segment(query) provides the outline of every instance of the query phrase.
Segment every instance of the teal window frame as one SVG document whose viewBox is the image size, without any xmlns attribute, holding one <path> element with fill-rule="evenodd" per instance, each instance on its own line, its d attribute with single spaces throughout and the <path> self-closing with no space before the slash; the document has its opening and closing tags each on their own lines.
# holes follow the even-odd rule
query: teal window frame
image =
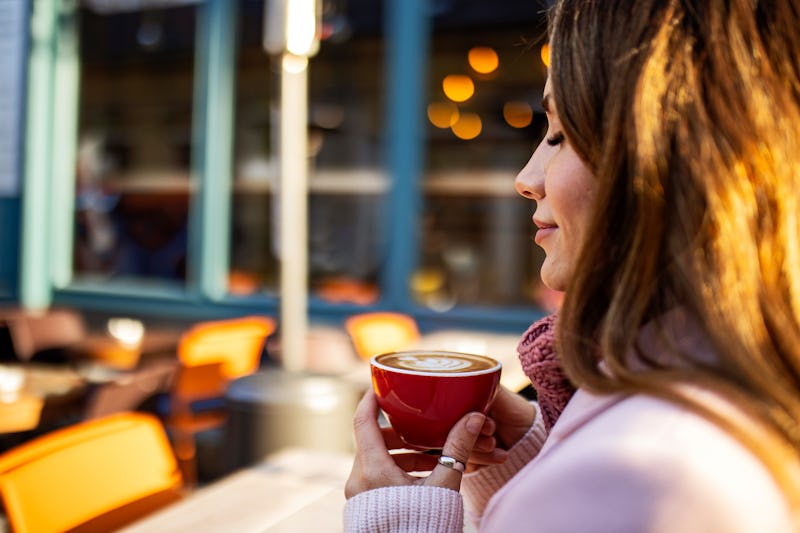
<svg viewBox="0 0 800 533">
<path fill-rule="evenodd" d="M 185 288 L 109 283 L 105 286 L 71 282 L 75 152 L 79 85 L 79 63 L 74 0 L 31 0 L 31 31 L 28 61 L 28 84 L 20 226 L 19 301 L 28 308 L 39 308 L 51 305 L 73 306 L 87 310 L 192 319 L 257 312 L 278 315 L 279 299 L 267 295 L 231 296 L 226 292 L 230 238 L 230 201 L 219 201 L 231 197 L 235 92 L 236 1 L 206 0 L 198 4 L 195 54 L 192 175 L 197 185 L 191 201 L 188 273 Z M 429 326 L 476 327 L 501 331 L 519 331 L 544 313 L 533 305 L 525 308 L 459 307 L 442 314 L 415 304 L 408 283 L 417 265 L 420 236 L 417 231 L 423 198 L 421 180 L 424 174 L 425 146 L 424 137 L 425 82 L 432 24 L 426 0 L 386 0 L 385 18 L 386 58 L 386 167 L 392 183 L 386 221 L 388 253 L 381 276 L 381 300 L 373 306 L 328 303 L 312 296 L 309 300 L 310 320 L 337 321 L 350 314 L 375 309 L 394 309 L 412 314 Z"/>
</svg>

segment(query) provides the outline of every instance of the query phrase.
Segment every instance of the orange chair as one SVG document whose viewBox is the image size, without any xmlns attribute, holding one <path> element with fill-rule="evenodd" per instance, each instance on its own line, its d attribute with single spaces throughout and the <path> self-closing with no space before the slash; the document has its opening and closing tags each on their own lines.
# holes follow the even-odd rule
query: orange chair
<svg viewBox="0 0 800 533">
<path fill-rule="evenodd" d="M 182 478 L 167 437 L 159 421 L 152 415 L 132 412 L 117 414 L 63 428 L 24 443 L 0 456 L 0 493 L 13 532 L 57 533 L 69 530 L 89 532 L 111 531 L 182 498 Z"/>
<path fill-rule="evenodd" d="M 178 355 L 181 365 L 170 395 L 169 413 L 166 419 L 167 429 L 172 436 L 175 449 L 187 485 L 193 485 L 197 479 L 195 434 L 224 425 L 227 414 L 222 405 L 222 399 L 230 380 L 255 372 L 259 365 L 265 339 L 274 332 L 276 325 L 273 319 L 262 316 L 248 316 L 240 318 L 202 322 L 189 329 L 181 338 L 178 348 Z M 209 402 L 218 404 L 212 409 L 196 410 L 197 403 Z"/>
<path fill-rule="evenodd" d="M 368 360 L 376 354 L 408 348 L 420 339 L 420 334 L 417 324 L 413 317 L 405 314 L 394 312 L 368 312 L 348 317 L 345 321 L 345 328 L 353 343 L 356 353 L 363 359 Z"/>
</svg>

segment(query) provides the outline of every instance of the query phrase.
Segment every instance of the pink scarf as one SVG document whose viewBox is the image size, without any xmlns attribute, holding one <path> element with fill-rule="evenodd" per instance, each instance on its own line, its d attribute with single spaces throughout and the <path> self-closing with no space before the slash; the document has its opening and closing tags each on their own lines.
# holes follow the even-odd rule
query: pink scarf
<svg viewBox="0 0 800 533">
<path fill-rule="evenodd" d="M 556 337 L 557 314 L 551 314 L 533 323 L 523 335 L 518 347 L 518 352 L 523 371 L 531 381 L 533 387 L 537 393 L 537 400 L 542 413 L 547 431 L 553 426 L 576 389 L 570 382 L 564 373 L 557 355 L 555 343 Z"/>
</svg>

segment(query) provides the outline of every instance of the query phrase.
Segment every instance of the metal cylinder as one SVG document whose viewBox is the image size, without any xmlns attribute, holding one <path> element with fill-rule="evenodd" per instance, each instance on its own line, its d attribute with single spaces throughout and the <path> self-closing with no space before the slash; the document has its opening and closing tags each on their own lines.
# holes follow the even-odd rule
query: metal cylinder
<svg viewBox="0 0 800 533">
<path fill-rule="evenodd" d="M 335 377 L 315 375 L 271 369 L 267 369 L 236 380 L 230 384 L 226 397 L 229 413 L 225 447 L 226 463 L 229 471 L 254 463 L 270 453 L 289 447 L 300 447 L 320 450 L 352 452 L 354 448 L 352 432 L 352 417 L 362 392 L 352 384 Z"/>
</svg>

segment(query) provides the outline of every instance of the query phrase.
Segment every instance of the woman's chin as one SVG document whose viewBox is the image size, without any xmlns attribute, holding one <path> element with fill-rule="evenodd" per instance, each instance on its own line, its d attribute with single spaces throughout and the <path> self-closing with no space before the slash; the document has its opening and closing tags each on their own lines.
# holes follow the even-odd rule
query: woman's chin
<svg viewBox="0 0 800 533">
<path fill-rule="evenodd" d="M 551 290 L 562 292 L 566 289 L 568 277 L 565 272 L 556 265 L 551 264 L 547 258 L 540 269 L 540 276 L 543 284 Z"/>
</svg>

